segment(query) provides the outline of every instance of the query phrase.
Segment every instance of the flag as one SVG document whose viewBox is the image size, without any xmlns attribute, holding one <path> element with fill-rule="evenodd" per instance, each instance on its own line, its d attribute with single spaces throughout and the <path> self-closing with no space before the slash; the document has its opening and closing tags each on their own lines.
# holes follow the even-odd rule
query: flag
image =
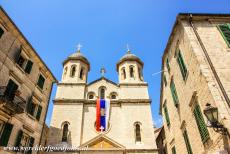
<svg viewBox="0 0 230 154">
<path fill-rule="evenodd" d="M 107 125 L 109 125 L 108 120 L 109 122 L 110 106 L 110 102 L 107 98 L 106 100 L 104 99 L 97 99 L 96 104 L 96 130 L 99 131 L 103 131 L 107 130 L 109 126 Z"/>
</svg>

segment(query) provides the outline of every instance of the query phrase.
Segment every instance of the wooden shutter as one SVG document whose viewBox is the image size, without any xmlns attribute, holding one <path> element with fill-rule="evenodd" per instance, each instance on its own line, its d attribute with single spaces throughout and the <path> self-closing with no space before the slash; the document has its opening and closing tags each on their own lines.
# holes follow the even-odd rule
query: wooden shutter
<svg viewBox="0 0 230 154">
<path fill-rule="evenodd" d="M 164 111 L 166 122 L 168 126 L 170 125 L 170 121 L 168 111 L 166 104 L 164 107 Z"/>
<path fill-rule="evenodd" d="M 15 63 L 17 63 L 21 54 L 22 48 L 22 44 L 21 46 L 17 48 L 14 52 L 14 59 Z"/>
<path fill-rule="evenodd" d="M 31 108 L 32 104 L 31 106 L 32 102 L 32 97 L 34 96 L 30 96 L 28 99 L 26 109 L 27 113 L 30 113 L 31 109 Z"/>
<path fill-rule="evenodd" d="M 200 107 L 198 104 L 195 106 L 194 113 L 193 111 L 196 121 L 198 127 L 202 142 L 204 143 L 210 138 L 209 133 L 204 120 L 200 109 Z"/>
<path fill-rule="evenodd" d="M 45 80 L 43 76 L 41 75 L 40 74 L 37 85 L 42 89 L 43 89 L 44 84 Z"/>
<path fill-rule="evenodd" d="M 4 95 L 6 96 L 11 100 L 13 100 L 15 95 L 16 90 L 18 89 L 18 85 L 17 84 L 13 82 L 14 81 L 10 79 L 7 85 Z"/>
<path fill-rule="evenodd" d="M 42 111 L 42 106 L 39 105 L 38 108 L 36 118 L 39 122 L 40 118 Z"/>
<path fill-rule="evenodd" d="M 191 147 L 188 136 L 187 131 L 188 130 L 184 130 L 183 135 L 186 146 L 188 154 L 192 154 L 192 150 Z"/>
<path fill-rule="evenodd" d="M 12 131 L 13 125 L 8 123 L 5 123 L 4 129 L 1 136 L 0 141 L 0 146 L 7 146 L 10 136 Z"/>
<path fill-rule="evenodd" d="M 21 140 L 23 135 L 23 131 L 21 130 L 19 130 L 17 136 L 15 143 L 15 146 L 18 147 L 20 146 Z"/>
<path fill-rule="evenodd" d="M 32 70 L 33 62 L 29 60 L 28 60 L 27 64 L 25 68 L 25 72 L 29 74 L 30 74 L 31 70 Z"/>
<path fill-rule="evenodd" d="M 29 142 L 28 146 L 32 148 L 34 144 L 34 140 L 36 140 L 32 137 L 29 138 Z M 28 150 L 26 154 L 32 154 L 32 150 Z"/>
<path fill-rule="evenodd" d="M 185 80 L 187 76 L 187 69 L 182 56 L 181 53 L 180 49 L 177 57 L 177 61 L 179 65 L 180 70 L 183 78 Z"/>
<path fill-rule="evenodd" d="M 218 27 L 221 32 L 222 35 L 224 39 L 230 48 L 230 28 L 228 24 L 222 24 L 224 25 L 219 25 Z"/>
<path fill-rule="evenodd" d="M 173 79 L 170 84 L 170 88 L 173 99 L 175 106 L 177 107 L 179 103 L 178 97 L 175 85 Z"/>
</svg>

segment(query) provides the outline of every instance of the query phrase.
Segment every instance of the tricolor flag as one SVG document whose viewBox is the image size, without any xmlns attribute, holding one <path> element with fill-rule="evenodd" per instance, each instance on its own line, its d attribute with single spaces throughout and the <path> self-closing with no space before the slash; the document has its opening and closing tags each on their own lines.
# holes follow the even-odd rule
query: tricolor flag
<svg viewBox="0 0 230 154">
<path fill-rule="evenodd" d="M 96 130 L 99 131 L 104 131 L 108 129 L 108 125 L 110 110 L 110 100 L 108 99 L 97 99 L 96 104 Z"/>
</svg>

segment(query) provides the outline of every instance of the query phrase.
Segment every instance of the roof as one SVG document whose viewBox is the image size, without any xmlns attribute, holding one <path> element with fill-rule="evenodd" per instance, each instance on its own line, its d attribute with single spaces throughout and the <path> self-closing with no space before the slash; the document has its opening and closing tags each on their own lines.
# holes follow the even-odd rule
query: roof
<svg viewBox="0 0 230 154">
<path fill-rule="evenodd" d="M 144 64 L 139 57 L 138 57 L 134 54 L 132 54 L 129 50 L 118 62 L 116 66 L 118 66 L 116 68 L 118 72 L 118 69 L 119 65 L 125 61 L 136 61 L 143 67 Z"/>
<path fill-rule="evenodd" d="M 79 60 L 88 65 L 90 71 L 90 64 L 86 57 L 79 51 L 81 50 L 78 50 L 78 51 L 72 54 L 68 57 L 66 57 L 68 58 L 64 60 L 63 65 L 65 65 L 65 63 L 66 63 L 70 60 Z"/>
<path fill-rule="evenodd" d="M 181 20 L 188 20 L 186 21 L 193 20 L 197 20 L 195 21 L 202 20 L 207 20 L 212 18 L 213 19 L 221 19 L 226 18 L 230 19 L 230 14 L 219 14 L 201 13 L 179 13 L 176 18 L 176 20 L 174 24 L 169 37 L 168 40 L 167 44 L 162 57 L 162 64 L 161 71 L 162 69 L 161 77 L 161 81 L 160 98 L 160 103 L 159 114 L 161 114 L 162 103 L 163 87 L 163 78 L 164 70 L 163 72 L 164 66 L 164 61 L 165 57 L 167 54 L 171 44 L 172 39 L 173 40 L 176 29 Z"/>
<path fill-rule="evenodd" d="M 89 86 L 93 84 L 102 80 L 105 80 L 110 83 L 116 86 L 118 86 L 117 83 L 114 82 L 102 76 L 102 77 L 89 83 L 88 86 Z"/>
<path fill-rule="evenodd" d="M 0 11 L 2 11 L 9 20 L 10 22 L 19 34 L 21 37 L 22 35 L 22 37 L 30 48 L 32 49 L 36 56 L 40 60 L 43 65 L 48 71 L 52 77 L 55 83 L 56 81 L 57 83 L 57 79 L 56 78 L 48 67 L 45 63 L 41 58 L 39 55 L 30 43 L 19 29 L 14 22 L 9 16 L 0 4 Z"/>
</svg>

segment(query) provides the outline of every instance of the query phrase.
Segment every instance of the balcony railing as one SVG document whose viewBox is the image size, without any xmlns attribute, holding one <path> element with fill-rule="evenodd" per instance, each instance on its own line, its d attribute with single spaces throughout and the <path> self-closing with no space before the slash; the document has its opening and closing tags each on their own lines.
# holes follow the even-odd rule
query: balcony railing
<svg viewBox="0 0 230 154">
<path fill-rule="evenodd" d="M 26 101 L 19 95 L 21 94 L 19 90 L 15 91 L 16 92 L 11 94 L 7 94 L 5 93 L 6 89 L 6 86 L 0 86 L 0 104 L 3 104 L 3 106 L 8 112 L 9 110 L 11 114 L 19 114 L 24 112 L 26 105 Z"/>
</svg>

